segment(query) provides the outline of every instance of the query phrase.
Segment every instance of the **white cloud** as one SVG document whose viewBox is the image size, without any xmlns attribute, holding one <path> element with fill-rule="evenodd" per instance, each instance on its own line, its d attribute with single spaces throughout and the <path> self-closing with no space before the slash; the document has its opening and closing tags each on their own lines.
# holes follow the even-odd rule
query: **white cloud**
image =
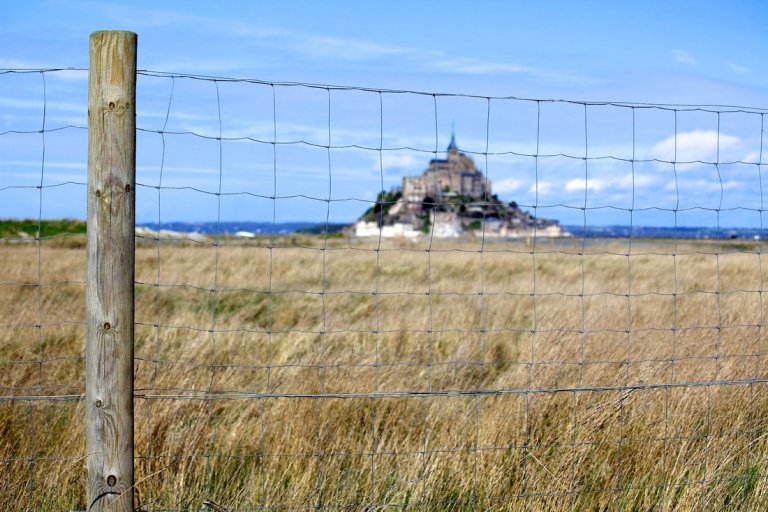
<svg viewBox="0 0 768 512">
<path fill-rule="evenodd" d="M 732 63 L 728 64 L 733 70 L 738 72 L 741 73 L 751 73 L 752 69 Z"/>
<path fill-rule="evenodd" d="M 590 80 L 585 77 L 541 70 L 527 67 L 512 63 L 486 61 L 472 58 L 448 56 L 440 53 L 427 53 L 414 51 L 411 56 L 416 60 L 424 61 L 427 66 L 441 72 L 475 75 L 523 74 L 538 78 L 565 83 L 586 83 Z"/>
<path fill-rule="evenodd" d="M 86 162 L 82 161 L 60 161 L 46 160 L 45 165 L 46 169 L 50 168 L 71 169 L 86 169 Z M 41 168 L 41 160 L 2 160 L 0 163 L 0 167 L 24 167 Z"/>
<path fill-rule="evenodd" d="M 744 187 L 745 183 L 740 181 L 734 180 L 730 180 L 723 182 L 722 187 L 725 190 L 729 190 L 740 189 Z M 718 186 L 719 188 L 719 183 Z"/>
<path fill-rule="evenodd" d="M 718 155 L 718 142 L 721 155 L 720 161 L 723 161 L 722 152 L 737 148 L 741 143 L 741 139 L 736 136 L 729 135 L 712 130 L 694 130 L 689 132 L 683 132 L 670 136 L 652 147 L 651 152 L 653 157 L 663 161 L 692 162 L 714 162 Z"/>
<path fill-rule="evenodd" d="M 405 170 L 416 169 L 424 166 L 424 161 L 416 158 L 411 154 L 403 153 L 383 153 L 381 159 L 381 164 L 377 159 L 373 166 L 375 171 L 379 171 L 381 165 L 385 170 L 390 169 L 396 169 Z"/>
<path fill-rule="evenodd" d="M 634 176 L 630 173 L 616 180 L 615 185 L 619 188 L 627 189 L 638 188 L 643 188 L 655 185 L 659 182 L 658 177 L 652 175 L 635 173 Z"/>
<path fill-rule="evenodd" d="M 538 181 L 529 187 L 529 192 L 533 193 L 537 193 L 540 195 L 545 195 L 549 193 L 552 189 L 552 183 L 547 181 Z"/>
<path fill-rule="evenodd" d="M 384 58 L 409 55 L 414 51 L 407 48 L 379 44 L 361 40 L 322 36 L 309 36 L 299 33 L 289 33 L 294 39 L 293 47 L 309 55 L 324 56 L 342 60 L 357 61 L 378 58 Z"/>
<path fill-rule="evenodd" d="M 309 56 L 354 61 L 372 58 L 384 58 L 403 55 L 413 51 L 407 48 L 375 43 L 369 41 L 311 34 L 295 30 L 262 26 L 255 26 L 242 20 L 224 17 L 219 18 L 178 12 L 166 9 L 144 9 L 137 18 L 134 11 L 125 6 L 108 4 L 107 8 L 100 6 L 114 18 L 137 27 L 164 28 L 180 28 L 192 31 L 203 29 L 227 37 L 244 40 L 261 40 L 282 48 L 289 48 Z M 218 63 L 210 61 L 204 63 L 204 69 L 211 71 L 226 71 L 243 67 L 232 58 Z M 194 69 L 199 71 L 201 64 L 197 61 L 189 61 L 193 66 L 184 70 Z M 184 65 L 173 64 L 169 67 L 177 71 L 183 69 Z M 156 69 L 168 70 L 169 66 Z"/>
<path fill-rule="evenodd" d="M 176 57 L 171 60 L 161 60 L 166 56 L 158 55 L 159 59 L 150 61 L 144 64 L 142 68 L 167 72 L 178 72 L 183 73 L 193 71 L 198 74 L 216 74 L 236 71 L 243 68 L 243 62 L 234 58 L 229 58 L 189 59 Z"/>
<path fill-rule="evenodd" d="M 40 69 L 45 66 L 41 66 L 39 62 L 27 61 L 20 60 L 16 59 L 0 58 L 0 68 L 5 69 Z"/>
<path fill-rule="evenodd" d="M 86 82 L 88 78 L 88 74 L 87 70 L 64 69 L 58 70 L 46 73 L 46 79 L 52 78 L 53 79 L 66 82 Z"/>
<path fill-rule="evenodd" d="M 4 97 L 0 97 L 0 106 L 17 109 L 42 109 L 44 105 L 48 111 L 58 111 L 84 113 L 87 109 L 87 104 L 80 104 L 72 102 L 51 101 L 49 100 L 43 103 L 42 98 L 42 93 L 39 100 L 29 100 Z"/>
<path fill-rule="evenodd" d="M 355 62 L 370 60 L 396 59 L 443 72 L 474 75 L 499 74 L 525 74 L 543 79 L 568 83 L 588 83 L 588 78 L 527 67 L 515 63 L 490 61 L 410 47 L 362 39 L 314 34 L 279 27 L 255 26 L 238 19 L 222 17 L 214 18 L 162 9 L 143 10 L 140 17 L 126 6 L 109 4 L 99 7 L 121 22 L 140 27 L 163 28 L 180 28 L 192 31 L 204 29 L 229 37 L 244 40 L 257 40 L 276 49 L 286 49 L 316 59 Z M 235 70 L 243 66 L 230 59 L 217 62 L 208 61 L 204 62 L 192 61 L 188 63 L 168 63 L 164 66 L 149 66 L 155 69 L 186 71 L 204 69 L 210 72 Z"/>
<path fill-rule="evenodd" d="M 572 179 L 565 184 L 565 190 L 571 192 L 584 192 L 585 188 L 590 191 L 599 192 L 605 191 L 609 192 L 621 190 L 635 190 L 656 185 L 658 182 L 658 177 L 647 174 L 633 174 L 629 173 L 624 175 L 604 178 L 592 177 L 587 180 L 580 178 Z"/>
<path fill-rule="evenodd" d="M 218 176 L 220 172 L 218 168 L 212 167 L 199 167 L 179 165 L 163 165 L 163 171 L 166 177 L 170 174 L 199 175 L 204 175 L 216 177 Z M 137 171 L 142 172 L 154 172 L 159 171 L 159 166 L 153 165 L 152 166 L 146 165 L 137 165 Z"/>
<path fill-rule="evenodd" d="M 208 116 L 180 111 L 172 109 L 171 116 L 173 120 L 184 121 L 195 121 L 218 122 L 218 117 Z M 163 109 L 158 109 L 156 110 L 138 110 L 137 115 L 140 118 L 148 118 L 165 119 L 167 115 L 167 111 Z"/>
<path fill-rule="evenodd" d="M 689 65 L 696 65 L 698 62 L 690 53 L 684 50 L 680 49 L 674 49 L 673 53 L 677 62 Z"/>
<path fill-rule="evenodd" d="M 518 65 L 492 62 L 488 62 L 470 58 L 447 58 L 437 60 L 430 63 L 430 66 L 439 70 L 467 74 L 511 73 L 533 73 L 534 70 Z"/>
<path fill-rule="evenodd" d="M 523 186 L 523 181 L 513 178 L 507 178 L 492 183 L 492 188 L 495 193 L 504 194 L 513 192 L 519 189 Z"/>
<path fill-rule="evenodd" d="M 721 182 L 715 179 L 705 180 L 707 179 L 678 179 L 676 185 L 675 181 L 670 181 L 664 188 L 671 191 L 675 190 L 700 192 L 707 193 L 719 193 L 720 191 L 744 189 L 745 183 L 737 180 L 729 180 L 723 181 L 721 187 Z"/>
<path fill-rule="evenodd" d="M 586 180 L 582 178 L 576 178 L 578 179 L 573 179 L 567 182 L 565 187 L 567 191 L 582 191 L 586 189 L 597 191 L 601 191 L 608 187 L 611 184 L 606 180 L 598 178 L 593 178 Z"/>
</svg>

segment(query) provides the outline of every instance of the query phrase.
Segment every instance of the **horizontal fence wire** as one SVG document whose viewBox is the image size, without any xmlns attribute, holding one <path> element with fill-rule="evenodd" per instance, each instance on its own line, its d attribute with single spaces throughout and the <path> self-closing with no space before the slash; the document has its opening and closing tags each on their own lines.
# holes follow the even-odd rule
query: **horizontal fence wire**
<svg viewBox="0 0 768 512">
<path fill-rule="evenodd" d="M 445 93 L 229 78 L 142 70 L 138 72 L 135 400 L 136 494 L 140 510 L 443 509 L 758 509 L 765 485 L 768 375 L 766 371 L 763 194 L 764 109 L 734 105 L 693 105 L 561 100 Z M 84 225 L 48 226 L 53 217 L 85 218 L 87 111 L 84 69 L 0 70 L 0 88 L 10 113 L 0 124 L 0 218 L 32 218 L 30 228 L 0 226 L 0 309 L 0 398 L 4 473 L 9 475 L 0 504 L 80 510 L 84 504 Z M 483 197 L 463 197 L 438 189 L 419 199 L 406 198 L 400 185 L 446 155 L 451 121 L 460 153 L 483 171 Z M 530 214 L 531 224 L 499 236 L 485 207 L 490 202 Z M 483 213 L 459 219 L 463 236 L 443 238 L 430 212 L 461 210 Z M 406 240 L 384 234 L 396 208 L 409 212 L 418 234 Z M 373 224 L 375 235 L 357 236 L 351 224 L 359 217 Z M 534 219 L 556 219 L 563 227 L 555 238 Z M 594 225 L 606 226 L 623 237 L 588 236 Z M 670 229 L 666 239 L 646 235 L 648 225 Z M 316 226 L 298 233 L 283 226 L 303 220 Z M 261 232 L 243 234 L 252 221 L 260 222 Z M 173 230 L 184 219 L 193 234 Z M 687 238 L 694 226 L 706 234 Z"/>
</svg>

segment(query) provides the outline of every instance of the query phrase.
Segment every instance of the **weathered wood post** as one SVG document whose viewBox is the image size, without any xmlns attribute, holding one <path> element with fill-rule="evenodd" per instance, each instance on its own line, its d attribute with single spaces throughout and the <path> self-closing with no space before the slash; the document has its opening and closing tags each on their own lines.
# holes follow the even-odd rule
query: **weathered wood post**
<svg viewBox="0 0 768 512">
<path fill-rule="evenodd" d="M 135 176 L 135 98 L 137 34 L 123 31 L 99 31 L 90 35 L 88 95 L 88 161 L 86 319 L 86 393 L 87 511 L 133 511 L 134 483 L 133 454 L 134 443 L 133 413 Z"/>
</svg>

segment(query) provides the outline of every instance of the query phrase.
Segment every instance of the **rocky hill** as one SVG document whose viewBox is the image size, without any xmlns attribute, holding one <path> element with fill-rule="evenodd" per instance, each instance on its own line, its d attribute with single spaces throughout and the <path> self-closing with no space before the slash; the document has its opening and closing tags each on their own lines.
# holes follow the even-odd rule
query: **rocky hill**
<svg viewBox="0 0 768 512">
<path fill-rule="evenodd" d="M 453 135 L 444 159 L 432 159 L 422 175 L 403 177 L 402 188 L 378 194 L 377 200 L 352 227 L 351 232 L 357 236 L 391 236 L 416 237 L 426 233 L 438 237 L 457 237 L 465 234 L 507 238 L 526 236 L 568 236 L 557 221 L 538 218 L 523 210 L 514 202 L 503 202 L 492 191 L 491 183 L 476 166 L 473 160 L 459 150 Z"/>
</svg>

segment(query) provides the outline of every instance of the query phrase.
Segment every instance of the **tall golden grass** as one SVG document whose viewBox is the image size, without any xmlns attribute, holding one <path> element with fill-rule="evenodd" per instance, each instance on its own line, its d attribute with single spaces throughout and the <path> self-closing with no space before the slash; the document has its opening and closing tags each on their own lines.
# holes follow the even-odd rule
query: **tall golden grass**
<svg viewBox="0 0 768 512">
<path fill-rule="evenodd" d="M 202 246 L 170 241 L 137 247 L 135 427 L 137 504 L 143 510 L 200 509 L 206 499 L 228 508 L 315 508 L 458 510 L 763 510 L 768 494 L 766 483 L 768 396 L 766 388 L 763 267 L 768 263 L 757 245 L 641 241 L 588 244 L 582 253 L 579 243 L 434 243 L 387 242 L 376 252 L 377 242 L 304 238 L 278 238 L 278 248 L 268 249 L 266 239 L 250 245 Z M 41 246 L 21 243 L 0 245 L 0 354 L 2 395 L 80 395 L 83 391 L 84 250 L 48 239 Z M 5 400 L 0 400 L 0 507 L 4 510 L 83 510 L 85 489 L 83 405 L 81 400 Z"/>
</svg>

